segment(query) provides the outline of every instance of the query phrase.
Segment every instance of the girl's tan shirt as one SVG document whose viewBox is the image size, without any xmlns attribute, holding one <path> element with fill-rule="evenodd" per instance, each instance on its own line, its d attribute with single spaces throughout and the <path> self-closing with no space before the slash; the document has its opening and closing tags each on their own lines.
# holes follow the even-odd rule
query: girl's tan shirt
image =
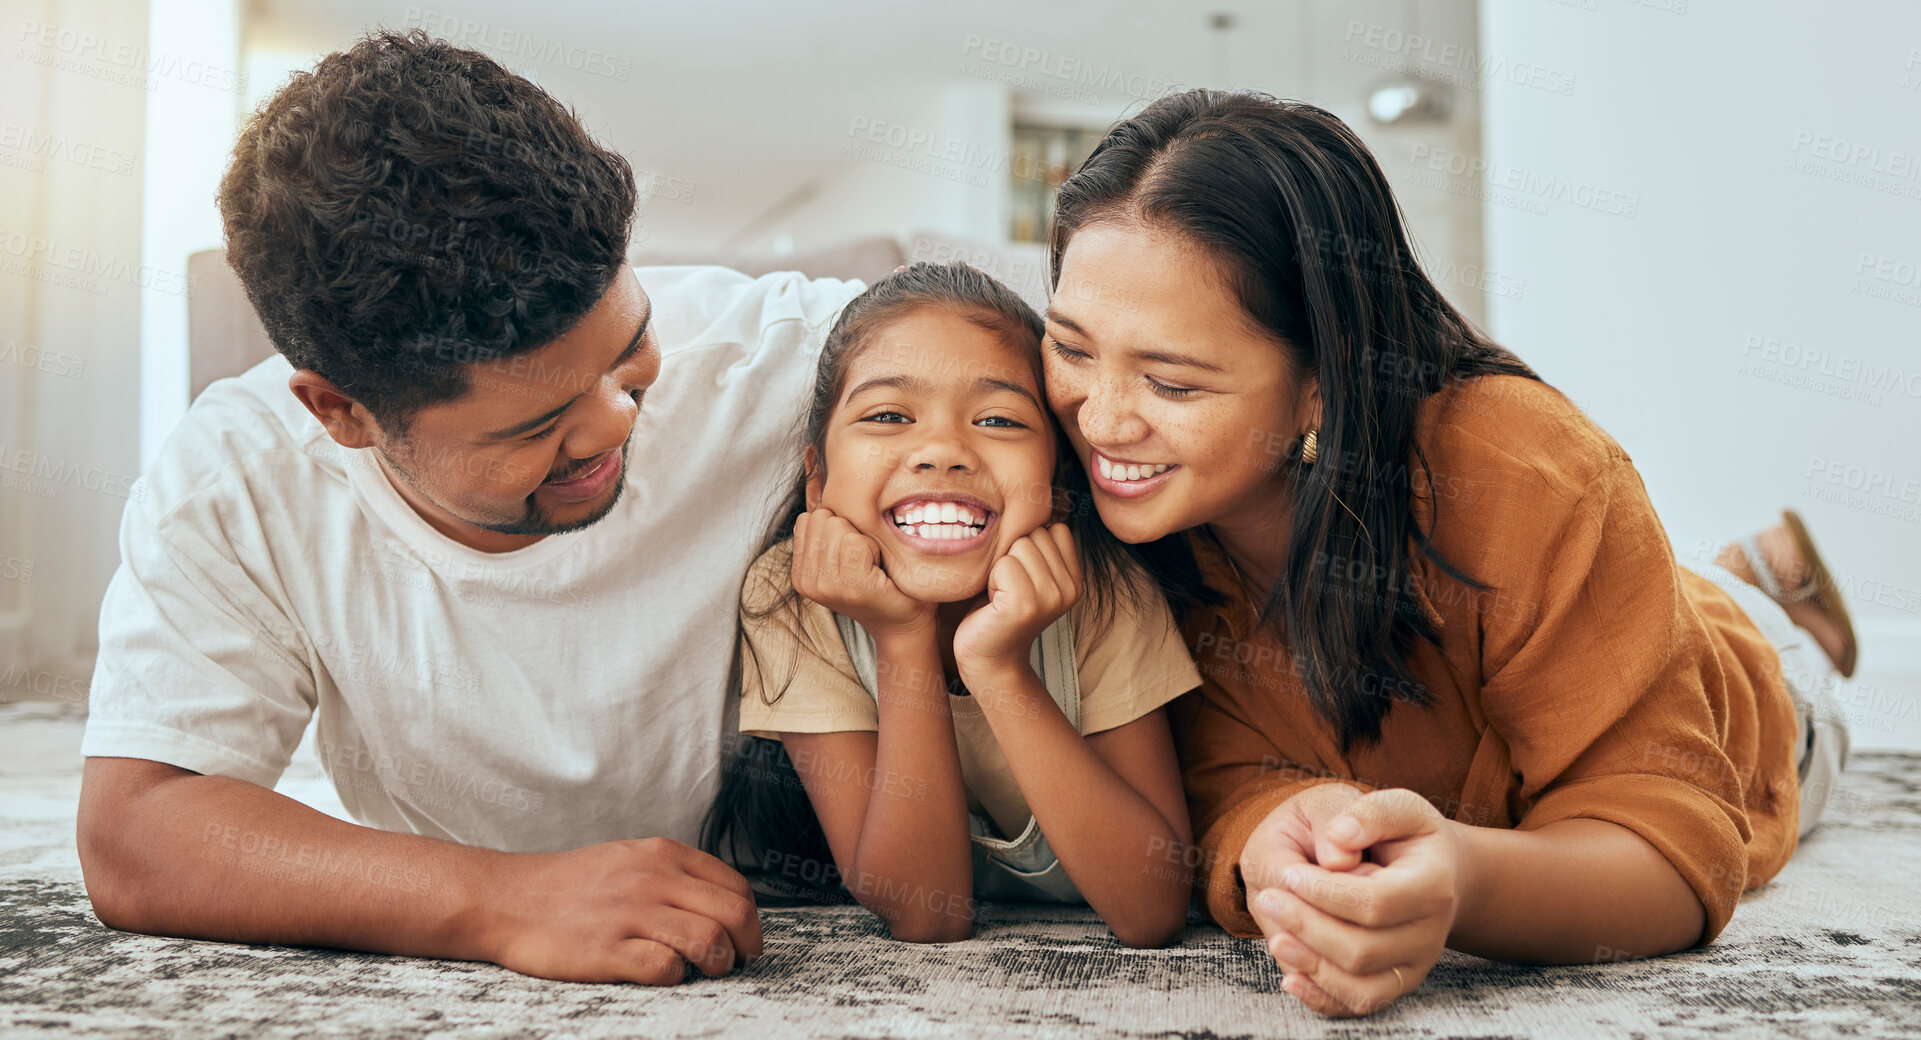
<svg viewBox="0 0 1921 1040">
<path fill-rule="evenodd" d="M 742 641 L 737 652 L 743 681 L 738 728 L 743 734 L 779 740 L 781 734 L 879 730 L 878 704 L 862 685 L 831 610 L 809 600 L 792 601 L 791 541 L 782 541 L 756 559 L 743 586 Z M 1149 595 L 1138 605 L 1118 601 L 1098 627 L 1085 602 L 1072 607 L 1082 734 L 1091 735 L 1129 724 L 1199 686 L 1199 678 L 1163 599 Z M 1019 836 L 1032 813 L 978 701 L 970 695 L 948 696 L 970 810 L 992 820 L 1005 839 Z M 1026 703 L 1007 707 L 1030 719 L 1053 707 Z"/>
<path fill-rule="evenodd" d="M 1524 377 L 1490 376 L 1457 382 L 1425 402 L 1417 435 L 1435 486 L 1429 497 L 1416 466 L 1417 514 L 1443 558 L 1488 587 L 1476 589 L 1416 555 L 1408 588 L 1441 626 L 1442 645 L 1420 645 L 1408 660 L 1412 676 L 1433 695 L 1426 708 L 1407 701 L 1408 686 L 1383 675 L 1356 676 L 1362 689 L 1394 700 L 1378 743 L 1343 754 L 1330 728 L 1312 709 L 1277 624 L 1262 625 L 1221 548 L 1203 529 L 1189 536 L 1204 576 L 1229 602 L 1186 612 L 1181 626 L 1202 676 L 1202 688 L 1170 706 L 1194 822 L 1203 850 L 1200 877 L 1211 917 L 1236 936 L 1261 934 L 1248 912 L 1237 863 L 1249 836 L 1268 813 L 1310 785 L 1343 780 L 1363 789 L 1409 788 L 1459 823 L 1533 830 L 1569 818 L 1605 819 L 1636 832 L 1669 859 L 1699 896 L 1708 917 L 1701 943 L 1720 934 L 1743 891 L 1773 878 L 1795 849 L 1797 832 L 1796 715 L 1775 650 L 1722 589 L 1680 566 L 1627 453 L 1559 393 Z M 1360 566 L 1324 557 L 1330 588 L 1355 593 Z M 1351 487 L 1410 477 L 1402 470 L 1349 476 Z"/>
</svg>

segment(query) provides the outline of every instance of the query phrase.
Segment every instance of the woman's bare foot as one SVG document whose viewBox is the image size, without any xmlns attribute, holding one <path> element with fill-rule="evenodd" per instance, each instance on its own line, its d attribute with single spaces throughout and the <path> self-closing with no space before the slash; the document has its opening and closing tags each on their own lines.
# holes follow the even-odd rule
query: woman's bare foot
<svg viewBox="0 0 1921 1040">
<path fill-rule="evenodd" d="M 1847 650 L 1849 625 L 1848 618 L 1818 596 L 1795 599 L 1814 579 L 1812 567 L 1785 526 L 1777 525 L 1759 533 L 1755 539 L 1767 566 L 1773 572 L 1785 599 L 1780 605 L 1794 623 L 1808 632 L 1819 644 L 1837 670 L 1846 675 L 1854 670 Z M 1740 545 L 1731 544 L 1724 547 L 1714 561 L 1745 581 L 1766 591 Z"/>
</svg>

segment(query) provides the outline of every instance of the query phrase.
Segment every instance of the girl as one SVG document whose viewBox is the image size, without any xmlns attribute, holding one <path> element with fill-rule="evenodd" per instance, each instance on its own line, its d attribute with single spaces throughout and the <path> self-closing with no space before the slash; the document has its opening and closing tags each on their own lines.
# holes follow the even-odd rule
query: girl
<svg viewBox="0 0 1921 1040">
<path fill-rule="evenodd" d="M 1419 984 L 1447 946 L 1503 960 L 1566 963 L 1658 954 L 1713 940 L 1745 891 L 1775 875 L 1817 816 L 1846 751 L 1846 730 L 1817 708 L 1829 671 L 1803 662 L 1817 639 L 1844 673 L 1856 652 L 1837 591 L 1796 519 L 1699 574 L 1679 566 L 1630 458 L 1577 408 L 1459 314 L 1418 266 L 1382 170 L 1353 132 L 1325 110 L 1257 95 L 1196 90 L 1162 99 L 1114 128 L 1058 194 L 1045 358 L 1049 400 L 1091 477 L 1097 511 L 1111 532 L 1141 549 L 1176 606 L 1204 679 L 1201 692 L 1171 709 L 1200 843 L 1208 912 L 1233 934 L 1264 937 L 1292 995 L 1327 1014 L 1369 1013 Z"/>
<path fill-rule="evenodd" d="M 1038 316 L 1008 289 L 966 264 L 916 264 L 883 279 L 847 305 L 826 339 L 807 425 L 802 469 L 777 542 L 752 566 L 742 594 L 739 726 L 747 741 L 710 817 L 706 845 L 787 882 L 832 876 L 904 941 L 951 941 L 971 934 L 974 898 L 1087 901 L 1126 945 L 1160 946 L 1181 933 L 1191 892 L 1184 852 L 1190 836 L 1164 704 L 1200 683 L 1161 597 L 1144 590 L 1085 505 L 1085 476 L 1060 450 L 1059 430 L 1041 401 Z"/>
</svg>

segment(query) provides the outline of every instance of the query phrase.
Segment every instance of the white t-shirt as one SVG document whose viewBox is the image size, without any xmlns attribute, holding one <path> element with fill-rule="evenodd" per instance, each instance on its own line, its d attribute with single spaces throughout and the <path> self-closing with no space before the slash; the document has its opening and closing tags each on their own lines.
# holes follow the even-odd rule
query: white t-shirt
<svg viewBox="0 0 1921 1040">
<path fill-rule="evenodd" d="M 754 279 L 721 268 L 653 268 L 636 272 L 653 302 L 664 366 L 638 413 L 624 493 L 610 515 L 590 527 L 499 555 L 472 550 L 436 532 L 398 494 L 370 451 L 338 447 L 286 388 L 291 368 L 277 357 L 206 389 L 163 449 L 122 518 L 122 562 L 106 593 L 83 755 L 147 759 L 272 787 L 317 714 L 316 748 L 347 810 L 362 824 L 509 851 L 552 851 L 653 834 L 693 842 L 716 788 L 736 716 L 725 694 L 741 583 L 798 463 L 799 420 L 827 326 L 860 284 L 777 274 Z"/>
</svg>

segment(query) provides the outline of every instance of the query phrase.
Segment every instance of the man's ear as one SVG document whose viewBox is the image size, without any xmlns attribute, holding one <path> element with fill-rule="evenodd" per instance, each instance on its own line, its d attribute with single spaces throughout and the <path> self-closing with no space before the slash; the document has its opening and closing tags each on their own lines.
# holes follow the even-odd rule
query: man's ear
<svg viewBox="0 0 1921 1040">
<path fill-rule="evenodd" d="M 383 442 L 384 434 L 378 423 L 364 406 L 344 393 L 333 383 L 313 370 L 300 369 L 289 378 L 289 389 L 325 428 L 332 439 L 343 447 L 356 449 L 370 447 Z"/>
<path fill-rule="evenodd" d="M 818 508 L 824 487 L 824 473 L 820 467 L 818 454 L 814 446 L 810 445 L 804 450 L 803 463 L 805 478 L 805 508 L 810 512 Z"/>
</svg>

